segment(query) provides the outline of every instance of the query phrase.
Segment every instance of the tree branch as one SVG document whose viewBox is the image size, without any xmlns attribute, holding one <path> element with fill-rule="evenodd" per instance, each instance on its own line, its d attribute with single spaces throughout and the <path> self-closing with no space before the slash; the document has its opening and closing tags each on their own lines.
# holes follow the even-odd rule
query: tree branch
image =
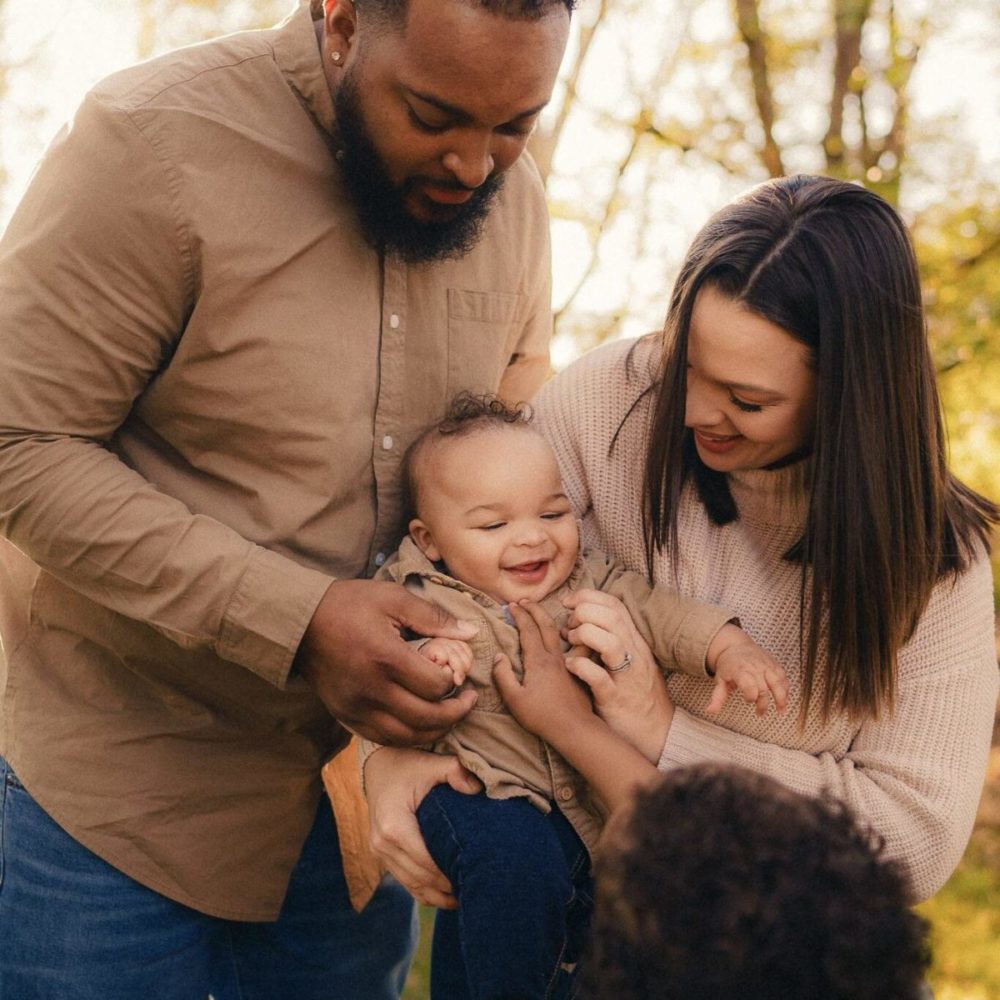
<svg viewBox="0 0 1000 1000">
<path fill-rule="evenodd" d="M 760 153 L 761 159 L 771 178 L 785 174 L 781 152 L 773 136 L 775 117 L 773 96 L 769 80 L 766 37 L 760 24 L 758 4 L 757 0 L 735 0 L 738 30 L 746 48 L 751 76 L 753 95 L 764 134 L 764 141 Z"/>
<path fill-rule="evenodd" d="M 829 125 L 823 144 L 828 171 L 835 176 L 846 176 L 846 161 L 847 145 L 843 134 L 845 101 L 850 92 L 860 93 L 864 82 L 864 74 L 860 63 L 862 30 L 870 12 L 870 0 L 834 0 L 835 30 L 835 56 L 829 115 Z"/>
</svg>

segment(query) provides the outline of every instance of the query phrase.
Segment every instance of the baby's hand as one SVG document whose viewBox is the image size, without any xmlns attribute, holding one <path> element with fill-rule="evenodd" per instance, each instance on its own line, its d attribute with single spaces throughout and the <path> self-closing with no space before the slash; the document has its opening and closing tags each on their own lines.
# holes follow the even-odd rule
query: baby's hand
<svg viewBox="0 0 1000 1000">
<path fill-rule="evenodd" d="M 707 710 L 710 715 L 718 715 L 730 693 L 738 690 L 748 702 L 755 704 L 758 717 L 766 714 L 769 700 L 773 698 L 777 711 L 782 714 L 787 708 L 788 683 L 785 671 L 769 653 L 755 643 L 743 630 L 732 624 L 726 624 L 716 635 L 709 647 L 707 658 L 709 667 L 713 669 L 716 682 Z"/>
<path fill-rule="evenodd" d="M 434 637 L 421 644 L 419 648 L 419 653 L 426 658 L 450 671 L 453 685 L 457 688 L 463 684 L 472 666 L 473 658 L 471 647 L 465 641 L 438 637 Z"/>
</svg>

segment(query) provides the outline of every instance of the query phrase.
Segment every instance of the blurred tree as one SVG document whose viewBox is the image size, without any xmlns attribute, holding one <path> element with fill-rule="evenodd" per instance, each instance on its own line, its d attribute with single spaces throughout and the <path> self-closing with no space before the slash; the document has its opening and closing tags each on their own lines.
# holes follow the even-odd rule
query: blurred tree
<svg viewBox="0 0 1000 1000">
<path fill-rule="evenodd" d="M 601 241 L 613 240 L 614 221 L 627 204 L 633 228 L 636 212 L 669 217 L 656 203 L 656 189 L 681 169 L 711 174 L 710 191 L 737 189 L 762 178 L 802 170 L 816 171 L 865 184 L 907 211 L 900 181 L 914 169 L 910 147 L 913 74 L 925 47 L 964 12 L 1000 13 L 998 0 L 960 0 L 946 7 L 913 0 L 733 0 L 730 7 L 718 2 L 602 0 L 588 20 L 588 5 L 581 7 L 581 44 L 565 76 L 567 84 L 549 131 L 542 129 L 534 144 L 544 176 L 549 177 L 555 215 L 578 223 L 588 237 L 592 252 L 567 300 L 560 304 L 560 317 L 572 323 L 576 297 L 599 268 Z M 574 115 L 588 118 L 591 127 L 605 132 L 605 155 L 583 197 L 577 165 L 560 158 L 559 139 L 574 128 Z M 614 331 L 620 303 L 608 304 L 603 320 L 591 315 L 592 324 Z M 601 48 L 602 69 L 581 75 L 580 61 Z M 944 123 L 937 123 L 936 157 L 954 140 Z M 570 178 L 571 197 L 562 199 L 560 177 Z M 932 122 L 917 123 L 924 139 L 935 130 Z M 637 301 L 632 286 L 621 301 Z"/>
<path fill-rule="evenodd" d="M 134 0 L 139 20 L 137 50 L 140 58 L 180 45 L 188 44 L 226 33 L 274 24 L 287 13 L 291 5 L 288 0 Z"/>
<path fill-rule="evenodd" d="M 1000 497 L 1000 358 L 996 332 L 1000 327 L 1000 199 L 996 186 L 983 184 L 969 201 L 944 201 L 924 210 L 914 226 L 928 312 L 929 330 L 939 364 L 939 382 L 951 435 L 953 464 L 970 484 L 993 497 Z"/>
</svg>

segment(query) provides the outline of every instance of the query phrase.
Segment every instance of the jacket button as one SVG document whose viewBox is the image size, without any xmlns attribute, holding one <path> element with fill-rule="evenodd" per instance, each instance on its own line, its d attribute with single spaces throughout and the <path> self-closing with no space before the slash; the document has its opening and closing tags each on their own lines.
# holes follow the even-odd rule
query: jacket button
<svg viewBox="0 0 1000 1000">
<path fill-rule="evenodd" d="M 557 791 L 558 799 L 564 802 L 569 802 L 574 796 L 573 788 L 563 785 Z"/>
</svg>

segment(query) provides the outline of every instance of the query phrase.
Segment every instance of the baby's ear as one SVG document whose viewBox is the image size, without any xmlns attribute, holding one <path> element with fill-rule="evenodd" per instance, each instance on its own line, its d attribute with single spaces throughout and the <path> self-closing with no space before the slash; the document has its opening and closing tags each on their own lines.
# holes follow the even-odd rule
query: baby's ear
<svg viewBox="0 0 1000 1000">
<path fill-rule="evenodd" d="M 434 543 L 431 531 L 424 522 L 416 518 L 409 522 L 408 528 L 410 536 L 421 551 L 430 561 L 435 562 L 441 559 L 440 551 Z"/>
</svg>

